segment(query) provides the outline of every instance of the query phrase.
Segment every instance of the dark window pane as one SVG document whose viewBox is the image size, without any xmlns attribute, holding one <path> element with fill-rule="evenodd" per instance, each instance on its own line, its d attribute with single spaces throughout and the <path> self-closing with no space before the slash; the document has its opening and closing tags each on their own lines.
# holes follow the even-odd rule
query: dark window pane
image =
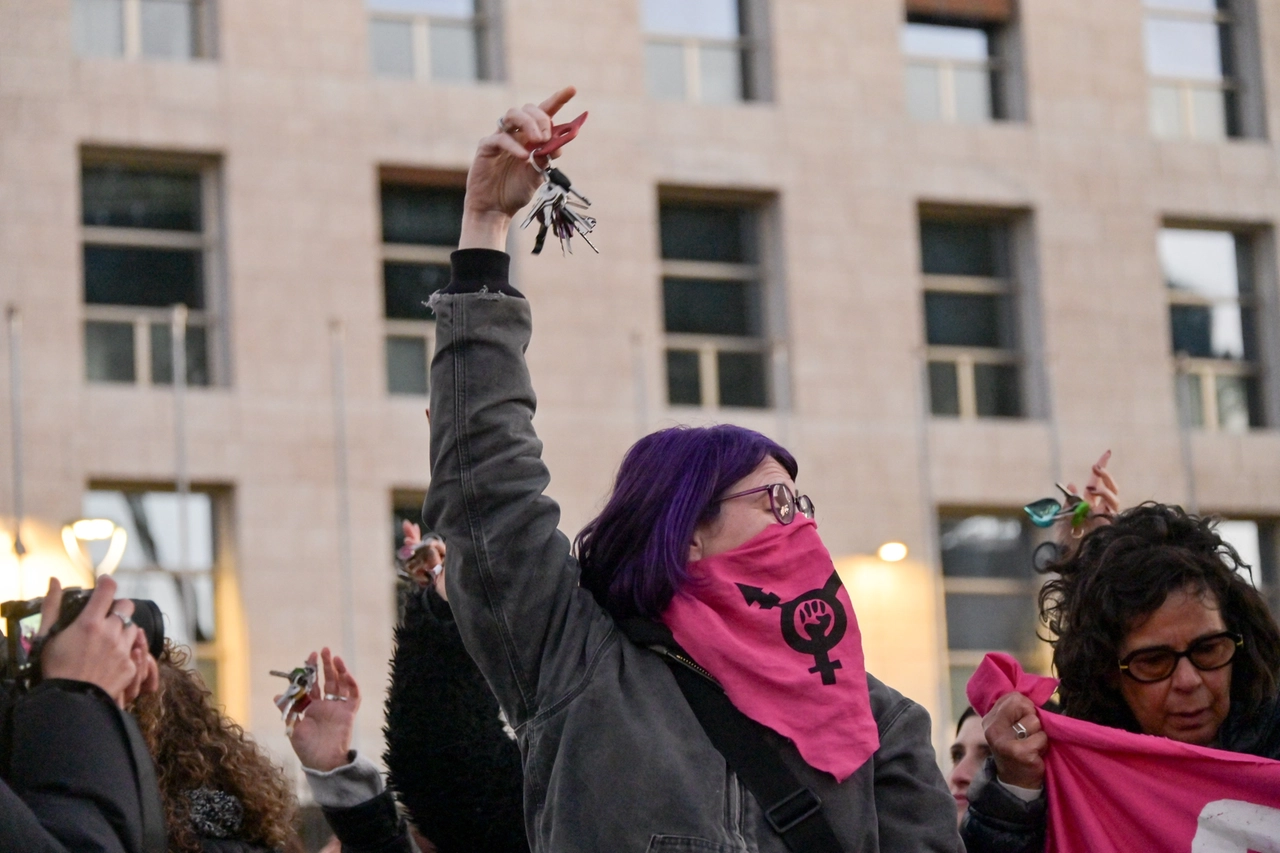
<svg viewBox="0 0 1280 853">
<path fill-rule="evenodd" d="M 957 372 L 956 365 L 951 362 L 929 362 L 928 367 L 931 413 L 937 416 L 958 416 L 960 411 Z"/>
<path fill-rule="evenodd" d="M 977 415 L 981 417 L 1018 417 L 1022 414 L 1018 370 L 1014 365 L 974 364 L 974 378 Z"/>
<path fill-rule="evenodd" d="M 1030 579 L 1033 575 L 1032 557 L 1035 545 L 1028 528 L 1018 517 L 993 515 L 975 515 L 964 517 L 942 517 L 939 522 L 940 546 L 944 575 L 958 577 L 984 577 Z"/>
<path fill-rule="evenodd" d="M 198 174 L 140 170 L 114 166 L 85 166 L 82 171 L 82 216 L 84 225 L 128 227 L 190 231 L 201 231 L 201 205 L 200 178 Z"/>
<path fill-rule="evenodd" d="M 760 335 L 758 286 L 754 282 L 667 278 L 663 280 L 665 329 L 670 333 L 693 333 L 751 337 Z"/>
<path fill-rule="evenodd" d="M 662 204 L 660 211 L 660 222 L 662 257 L 666 259 L 745 263 L 755 261 L 753 248 L 750 244 L 751 211 L 742 208 L 725 206 Z"/>
<path fill-rule="evenodd" d="M 1212 328 L 1213 311 L 1209 306 L 1172 305 L 1171 310 L 1171 320 L 1173 351 L 1195 357 L 1213 357 Z"/>
<path fill-rule="evenodd" d="M 666 354 L 667 365 L 668 397 L 670 405 L 689 405 L 700 406 L 702 402 L 700 382 L 699 353 L 695 351 L 668 350 Z"/>
<path fill-rule="evenodd" d="M 424 495 L 420 494 L 415 495 L 400 493 L 396 493 L 395 498 L 396 503 L 393 507 L 393 537 L 393 550 L 397 550 L 403 545 L 405 540 L 403 526 L 405 520 L 422 528 L 422 508 Z"/>
<path fill-rule="evenodd" d="M 132 324 L 90 321 L 85 326 L 86 378 L 92 382 L 135 382 L 134 344 L 134 328 Z"/>
<path fill-rule="evenodd" d="M 384 262 L 384 284 L 385 316 L 390 319 L 433 320 L 436 315 L 424 304 L 430 295 L 449 284 L 451 271 L 449 265 L 396 262 Z"/>
<path fill-rule="evenodd" d="M 207 332 L 204 326 L 188 326 L 185 339 L 187 384 L 194 386 L 206 386 L 210 384 L 207 345 Z M 173 379 L 172 360 L 172 337 L 170 324 L 153 323 L 150 328 L 151 348 L 151 375 L 153 384 L 171 384 Z"/>
<path fill-rule="evenodd" d="M 922 271 L 927 274 L 995 277 L 1002 274 L 997 242 L 1001 226 L 991 223 L 936 221 L 925 220 L 920 223 L 922 260 Z"/>
<path fill-rule="evenodd" d="M 193 250 L 160 249 L 93 245 L 86 245 L 84 249 L 85 301 L 89 304 L 105 304 L 164 307 L 182 303 L 193 309 L 204 308 L 203 297 L 201 252 Z"/>
<path fill-rule="evenodd" d="M 459 242 L 464 190 L 400 185 L 383 185 L 381 191 L 383 241 L 389 243 L 405 243 L 450 246 L 456 246 Z"/>
<path fill-rule="evenodd" d="M 767 407 L 766 357 L 765 353 L 719 351 L 717 358 L 720 406 L 763 408 Z"/>
<path fill-rule="evenodd" d="M 931 345 L 1013 348 L 1010 317 L 1010 300 L 1007 296 L 942 292 L 926 292 L 925 299 L 927 341 Z"/>
<path fill-rule="evenodd" d="M 425 339 L 418 337 L 409 337 L 389 336 L 386 340 L 386 355 L 388 391 L 392 394 L 425 395 L 428 390 L 427 382 L 426 349 Z"/>
<path fill-rule="evenodd" d="M 1024 651 L 1034 647 L 1036 641 L 1036 608 L 1031 596 L 1010 595 L 960 594 L 948 593 L 946 599 L 948 645 L 951 649 Z"/>
</svg>

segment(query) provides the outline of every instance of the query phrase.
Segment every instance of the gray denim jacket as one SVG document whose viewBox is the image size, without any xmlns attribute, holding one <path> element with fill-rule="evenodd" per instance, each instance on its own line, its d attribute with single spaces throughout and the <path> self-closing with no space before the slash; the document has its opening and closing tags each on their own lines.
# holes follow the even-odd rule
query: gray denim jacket
<svg viewBox="0 0 1280 853">
<path fill-rule="evenodd" d="M 447 540 L 447 591 L 462 638 L 516 731 L 524 760 L 525 822 L 534 851 L 672 851 L 782 853 L 786 848 L 765 821 L 762 811 L 709 741 L 659 654 L 626 640 L 613 620 L 579 584 L 579 569 L 568 540 L 558 529 L 559 507 L 543 493 L 550 479 L 532 423 L 536 402 L 524 356 L 532 332 L 528 301 L 495 292 L 436 294 L 437 346 L 431 369 L 431 479 L 423 520 Z M 931 749 L 929 715 L 918 705 L 869 676 L 871 702 L 882 742 L 878 753 L 843 784 L 806 764 L 790 743 L 778 739 L 785 761 L 819 796 L 837 838 L 847 851 L 961 851 L 954 808 Z"/>
</svg>

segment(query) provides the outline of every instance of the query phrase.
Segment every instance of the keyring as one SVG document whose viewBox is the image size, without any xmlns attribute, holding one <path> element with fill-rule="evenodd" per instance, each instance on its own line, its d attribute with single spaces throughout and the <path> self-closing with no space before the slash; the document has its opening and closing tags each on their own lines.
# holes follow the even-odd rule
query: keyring
<svg viewBox="0 0 1280 853">
<path fill-rule="evenodd" d="M 1023 723 L 1019 722 L 1012 726 L 1016 739 L 1020 740 L 1024 740 L 1029 736 L 1029 732 Z"/>
</svg>

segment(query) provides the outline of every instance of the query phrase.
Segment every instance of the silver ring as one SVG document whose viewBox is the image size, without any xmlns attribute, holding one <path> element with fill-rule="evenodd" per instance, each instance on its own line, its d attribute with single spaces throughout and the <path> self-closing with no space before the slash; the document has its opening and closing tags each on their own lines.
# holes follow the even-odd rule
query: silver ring
<svg viewBox="0 0 1280 853">
<path fill-rule="evenodd" d="M 347 697 L 339 696 L 335 694 L 330 694 L 326 693 L 323 698 L 327 701 L 348 701 Z"/>
<path fill-rule="evenodd" d="M 501 116 L 497 121 L 497 125 L 499 132 L 503 133 L 512 134 L 519 131 L 520 127 L 509 127 L 505 120 L 505 116 Z"/>
<path fill-rule="evenodd" d="M 1027 729 L 1020 721 L 1012 726 L 1016 739 L 1020 740 L 1024 740 L 1030 735 Z"/>
<path fill-rule="evenodd" d="M 109 614 L 118 617 L 122 622 L 123 626 L 126 628 L 134 624 L 132 619 L 114 610 Z"/>
</svg>

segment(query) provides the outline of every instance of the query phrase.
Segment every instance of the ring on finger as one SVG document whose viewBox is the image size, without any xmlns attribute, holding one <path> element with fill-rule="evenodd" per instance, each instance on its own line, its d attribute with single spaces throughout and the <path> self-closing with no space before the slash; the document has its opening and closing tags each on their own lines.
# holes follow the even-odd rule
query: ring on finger
<svg viewBox="0 0 1280 853">
<path fill-rule="evenodd" d="M 326 693 L 323 698 L 327 701 L 348 701 L 349 698 L 335 694 Z"/>
<path fill-rule="evenodd" d="M 500 132 L 510 134 L 518 133 L 520 129 L 518 126 L 508 125 L 504 115 L 497 120 L 497 125 Z"/>
<path fill-rule="evenodd" d="M 1012 728 L 1015 734 L 1016 739 L 1020 740 L 1024 740 L 1029 736 L 1029 732 L 1024 724 L 1020 722 L 1013 724 Z"/>
<path fill-rule="evenodd" d="M 131 618 L 117 611 L 112 610 L 109 615 L 118 617 L 126 628 L 134 624 Z"/>
</svg>

